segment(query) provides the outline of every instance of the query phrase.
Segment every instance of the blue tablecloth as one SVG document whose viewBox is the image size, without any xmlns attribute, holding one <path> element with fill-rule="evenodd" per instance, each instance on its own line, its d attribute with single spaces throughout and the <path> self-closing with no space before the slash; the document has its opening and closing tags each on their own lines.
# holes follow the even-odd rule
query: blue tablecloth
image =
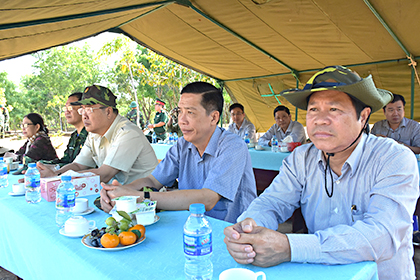
<svg viewBox="0 0 420 280">
<path fill-rule="evenodd" d="M 11 190 L 11 184 L 6 188 L 0 190 L 0 265 L 26 280 L 37 279 L 152 279 L 184 279 L 183 267 L 184 263 L 182 233 L 184 224 L 189 214 L 187 211 L 167 211 L 159 213 L 160 219 L 157 223 L 146 227 L 146 240 L 137 246 L 122 251 L 108 252 L 86 248 L 81 242 L 81 238 L 70 238 L 60 235 L 55 222 L 55 202 L 46 202 L 43 198 L 40 203 L 33 205 L 26 203 L 24 196 L 13 197 L 8 195 Z M 377 279 L 377 269 L 375 262 L 365 262 L 348 265 L 330 265 L 286 263 L 270 268 L 261 268 L 250 265 L 241 265 L 236 263 L 227 252 L 223 239 L 223 229 L 230 223 L 210 218 L 213 229 L 213 252 L 212 261 L 214 265 L 214 279 L 218 279 L 218 275 L 224 270 L 233 267 L 245 267 L 254 271 L 264 271 L 269 279 Z M 98 227 L 105 226 L 104 221 L 109 215 L 99 210 L 92 204 L 96 196 L 89 196 L 90 205 L 96 208 L 92 214 L 84 216 L 90 220 L 95 220 Z M 15 182 L 23 176 L 9 176 L 10 183 Z"/>
<path fill-rule="evenodd" d="M 268 170 L 279 171 L 280 167 L 282 164 L 283 159 L 290 155 L 290 152 L 285 153 L 279 152 L 275 152 L 277 153 L 272 152 L 270 147 L 264 147 L 264 150 L 259 151 L 252 148 L 249 149 L 250 154 L 253 168 L 260 169 Z M 161 144 L 151 144 L 154 150 L 158 159 L 161 160 L 164 158 L 171 145 Z"/>
</svg>

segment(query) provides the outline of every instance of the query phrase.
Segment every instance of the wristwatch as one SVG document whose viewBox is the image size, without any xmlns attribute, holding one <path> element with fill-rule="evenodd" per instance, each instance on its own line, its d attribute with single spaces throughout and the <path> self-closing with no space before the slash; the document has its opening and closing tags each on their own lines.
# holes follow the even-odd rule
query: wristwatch
<svg viewBox="0 0 420 280">
<path fill-rule="evenodd" d="M 144 200 L 149 199 L 150 201 L 150 192 L 144 192 Z"/>
</svg>

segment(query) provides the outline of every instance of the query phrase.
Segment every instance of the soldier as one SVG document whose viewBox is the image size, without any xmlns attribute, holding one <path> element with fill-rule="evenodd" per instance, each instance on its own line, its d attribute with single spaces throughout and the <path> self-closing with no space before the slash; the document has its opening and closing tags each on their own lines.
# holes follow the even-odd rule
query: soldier
<svg viewBox="0 0 420 280">
<path fill-rule="evenodd" d="M 145 127 L 144 121 L 142 113 L 138 110 L 138 106 L 136 102 L 134 101 L 133 100 L 129 106 L 131 109 L 132 110 L 127 113 L 126 118 L 128 119 L 133 123 L 137 125 L 137 116 L 139 116 L 139 123 L 142 129 L 146 128 Z"/>
<path fill-rule="evenodd" d="M 158 98 L 156 98 L 155 106 L 156 114 L 154 120 L 154 124 L 149 124 L 148 127 L 149 129 L 153 129 L 158 139 L 164 140 L 167 138 L 166 129 L 166 124 L 168 121 L 168 117 L 164 109 L 165 104 L 166 103 Z"/>
</svg>

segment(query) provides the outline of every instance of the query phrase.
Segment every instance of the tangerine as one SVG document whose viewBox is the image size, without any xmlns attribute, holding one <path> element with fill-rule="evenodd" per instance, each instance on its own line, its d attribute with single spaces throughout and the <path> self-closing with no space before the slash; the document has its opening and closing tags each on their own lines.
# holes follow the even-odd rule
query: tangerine
<svg viewBox="0 0 420 280">
<path fill-rule="evenodd" d="M 135 243 L 137 239 L 137 235 L 133 232 L 129 231 L 124 231 L 126 232 L 122 232 L 118 235 L 120 244 L 125 245 L 125 246 L 130 245 Z"/>
<path fill-rule="evenodd" d="M 101 238 L 100 240 L 102 245 L 106 248 L 113 248 L 117 247 L 120 241 L 119 237 L 115 234 L 107 233 L 105 233 Z"/>
<path fill-rule="evenodd" d="M 143 237 L 145 234 L 145 232 L 146 230 L 144 226 L 140 224 L 138 224 L 134 226 L 129 229 L 129 231 L 137 230 L 141 233 L 141 237 L 140 235 L 139 239 Z"/>
</svg>

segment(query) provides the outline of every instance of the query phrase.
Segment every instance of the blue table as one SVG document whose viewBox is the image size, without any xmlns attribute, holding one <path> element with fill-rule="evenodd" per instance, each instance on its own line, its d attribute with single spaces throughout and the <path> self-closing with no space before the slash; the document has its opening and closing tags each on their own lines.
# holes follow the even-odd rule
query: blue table
<svg viewBox="0 0 420 280">
<path fill-rule="evenodd" d="M 276 153 L 272 152 L 270 147 L 264 147 L 264 150 L 260 151 L 256 150 L 253 148 L 248 149 L 250 153 L 253 169 L 273 170 L 278 172 L 282 163 L 283 159 L 285 159 L 289 154 L 290 156 L 290 152 L 285 153 L 279 152 Z M 162 160 L 172 145 L 160 144 L 152 144 L 152 146 L 158 159 Z"/>
<path fill-rule="evenodd" d="M 26 280 L 37 279 L 139 279 L 184 279 L 183 267 L 184 263 L 182 235 L 184 224 L 189 214 L 187 211 L 167 211 L 157 214 L 161 217 L 157 223 L 146 227 L 146 240 L 137 246 L 123 251 L 109 252 L 90 249 L 82 245 L 81 238 L 70 238 L 60 235 L 55 224 L 55 207 L 54 202 L 47 202 L 43 199 L 39 204 L 31 205 L 26 202 L 24 196 L 14 197 L 7 195 L 11 190 L 11 184 L 8 188 L 0 189 L 0 265 Z M 264 271 L 269 279 L 377 279 L 377 268 L 375 262 L 364 262 L 347 265 L 331 265 L 286 263 L 270 268 L 261 268 L 250 265 L 241 265 L 236 263 L 229 254 L 223 241 L 223 229 L 230 223 L 210 218 L 213 229 L 213 252 L 212 260 L 214 267 L 214 279 L 218 279 L 218 275 L 225 269 L 236 267 L 245 267 L 254 271 Z M 95 208 L 93 213 L 84 217 L 90 220 L 95 220 L 99 227 L 105 226 L 104 221 L 109 215 Z M 10 183 L 15 182 L 23 176 L 9 176 Z M 88 196 L 91 207 L 96 196 Z"/>
</svg>

